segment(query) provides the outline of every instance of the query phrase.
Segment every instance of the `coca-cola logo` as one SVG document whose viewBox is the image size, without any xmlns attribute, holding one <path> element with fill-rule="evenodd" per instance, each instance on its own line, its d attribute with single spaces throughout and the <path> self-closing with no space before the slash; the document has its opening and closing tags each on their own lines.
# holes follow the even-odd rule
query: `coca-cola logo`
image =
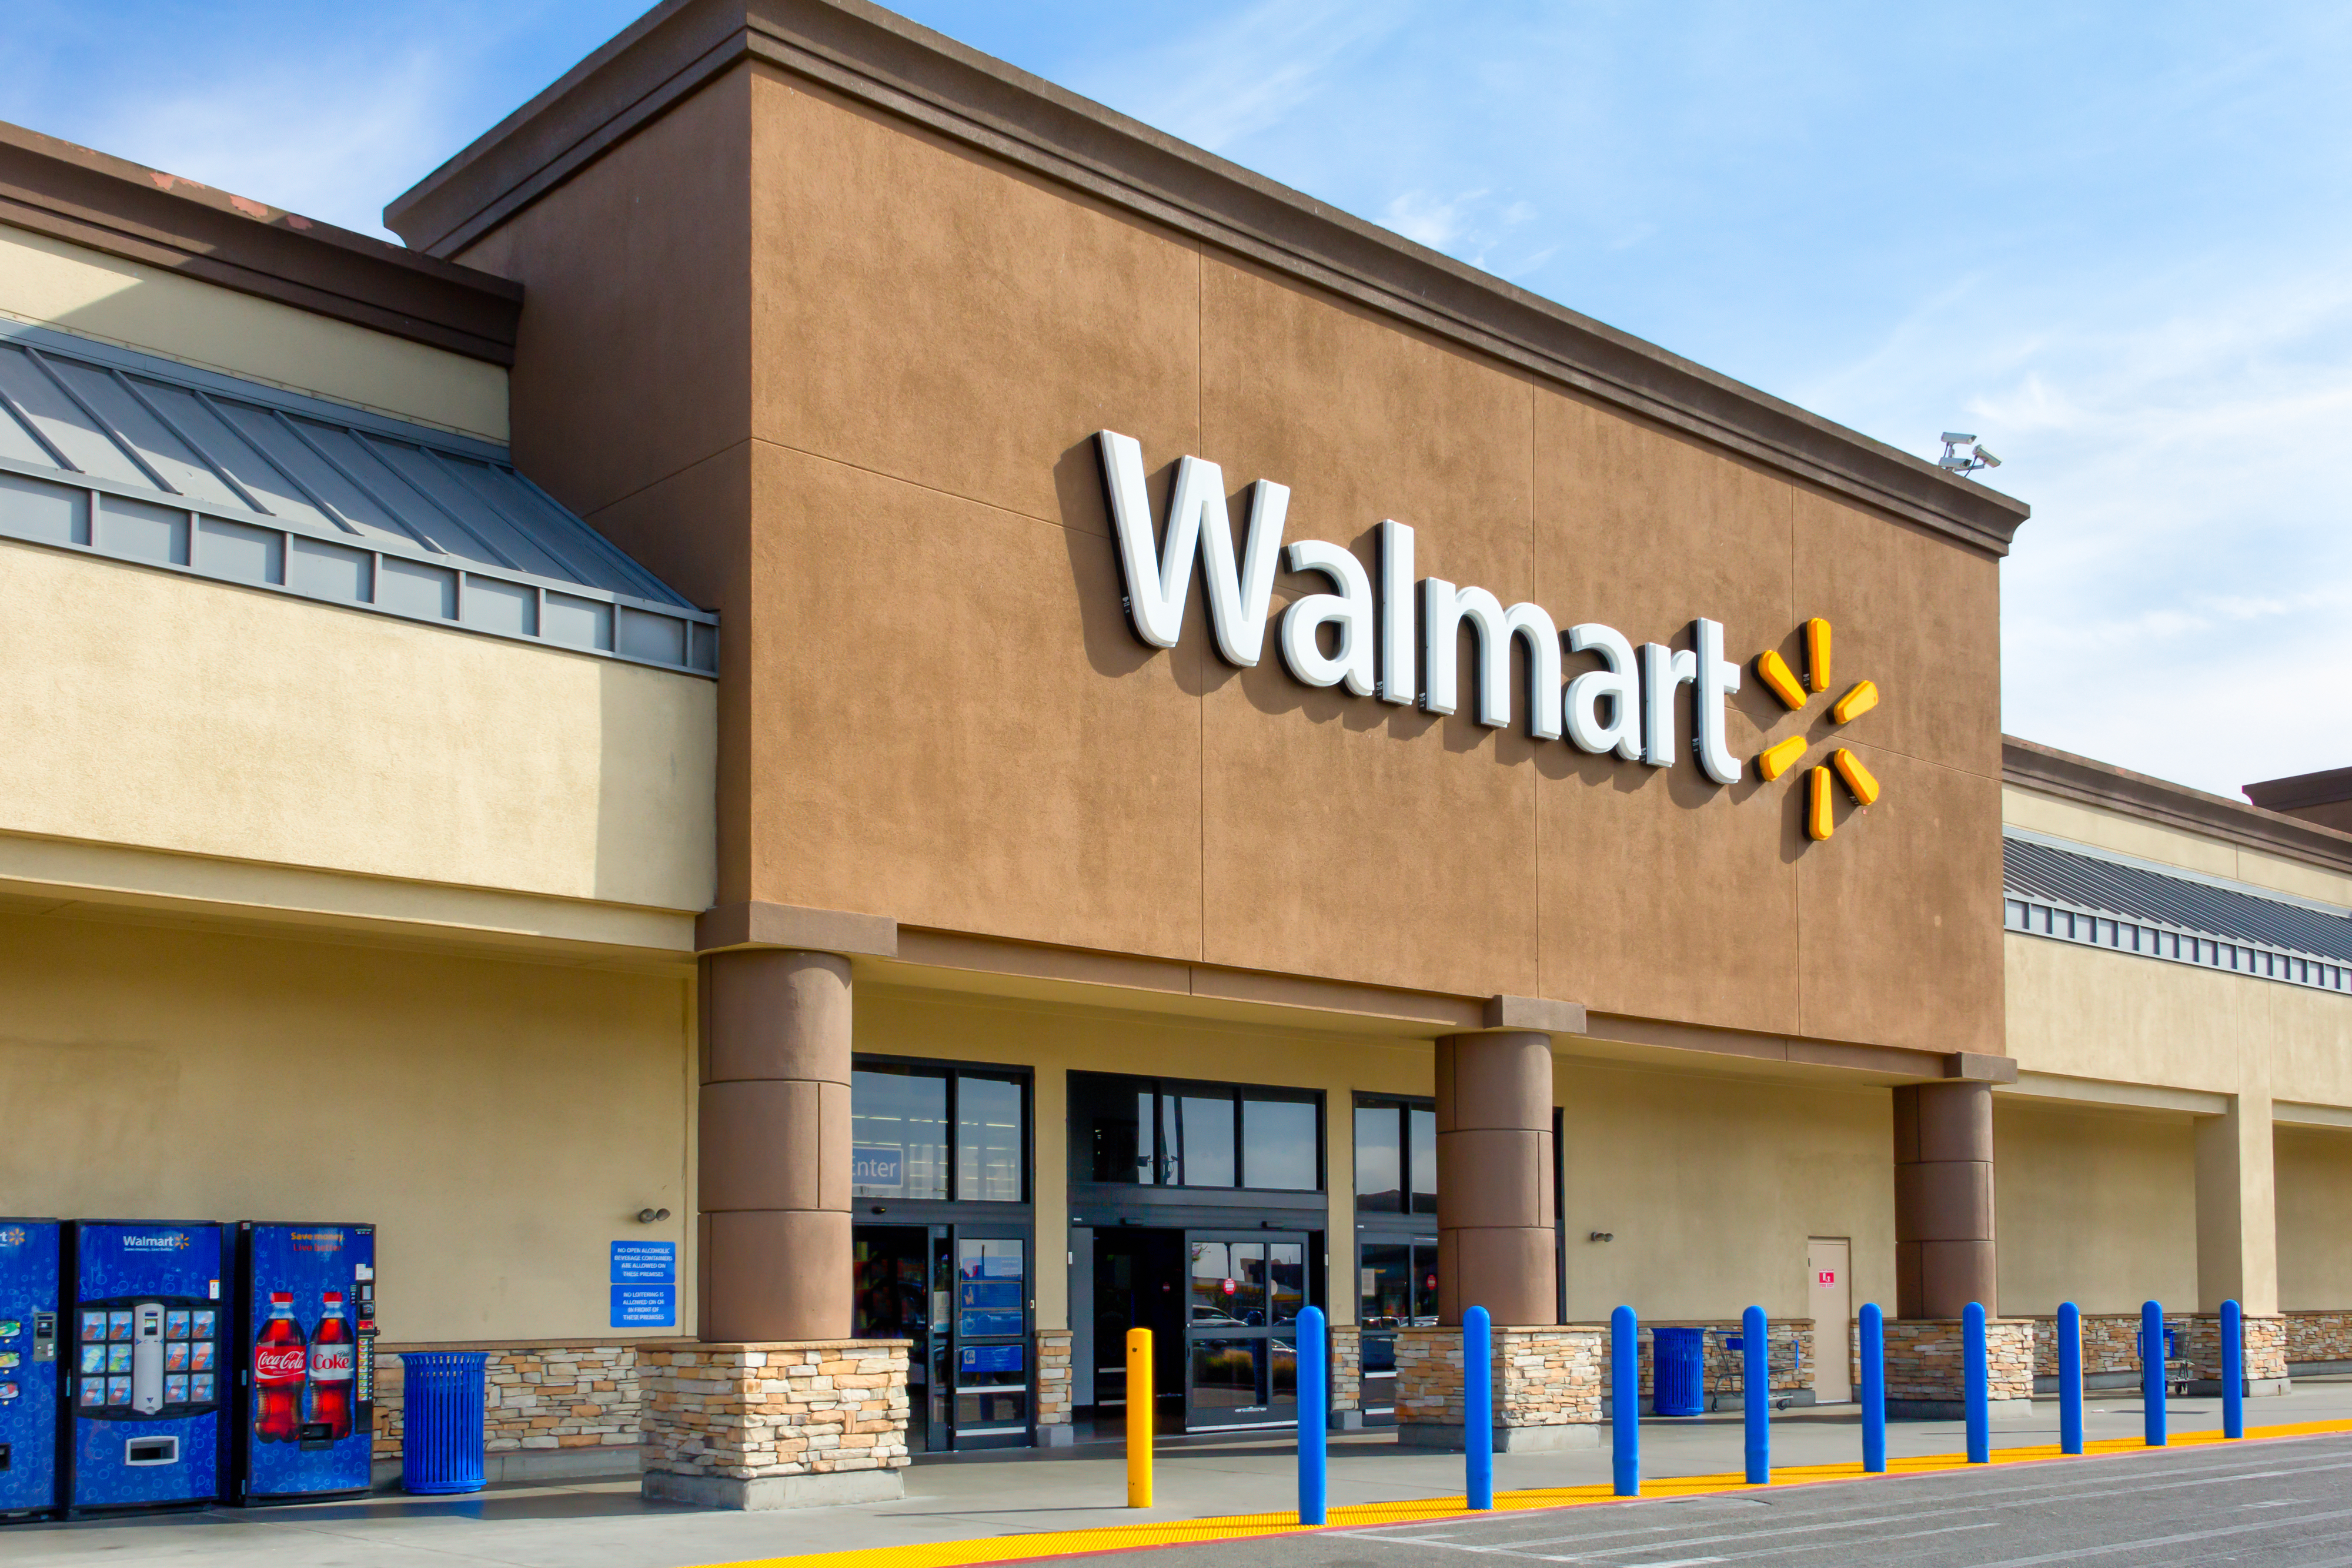
<svg viewBox="0 0 2352 1568">
<path fill-rule="evenodd" d="M 310 1357 L 310 1374 L 314 1380 L 347 1380 L 352 1376 L 355 1364 L 352 1346 L 345 1343 L 314 1347 Z"/>
<path fill-rule="evenodd" d="M 298 1382 L 304 1376 L 308 1363 L 307 1351 L 300 1345 L 256 1345 L 253 1365 L 255 1382 L 262 1384 L 278 1384 Z"/>
</svg>

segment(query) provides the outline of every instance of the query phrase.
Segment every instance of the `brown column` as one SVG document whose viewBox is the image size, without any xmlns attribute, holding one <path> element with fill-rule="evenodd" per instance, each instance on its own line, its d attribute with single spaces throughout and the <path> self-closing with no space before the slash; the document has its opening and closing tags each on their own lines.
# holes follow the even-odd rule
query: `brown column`
<svg viewBox="0 0 2352 1568">
<path fill-rule="evenodd" d="M 852 1328 L 850 1166 L 851 969 L 846 957 L 786 949 L 721 952 L 702 959 L 704 1041 L 698 1137 L 701 1339 L 714 1343 L 848 1338 Z"/>
<path fill-rule="evenodd" d="M 1991 1093 L 1989 1082 L 1973 1081 L 1906 1086 L 1894 1090 L 1897 1317 L 1901 1319 L 1958 1320 L 1970 1301 L 1982 1303 L 1990 1316 L 1998 1317 Z"/>
<path fill-rule="evenodd" d="M 1440 1322 L 1454 1326 L 1470 1305 L 1484 1306 L 1496 1325 L 1549 1325 L 1558 1322 L 1554 1218 L 1551 1042 L 1549 1033 L 1510 1030 L 1447 1037 L 1437 1041 L 1436 1075 Z"/>
</svg>

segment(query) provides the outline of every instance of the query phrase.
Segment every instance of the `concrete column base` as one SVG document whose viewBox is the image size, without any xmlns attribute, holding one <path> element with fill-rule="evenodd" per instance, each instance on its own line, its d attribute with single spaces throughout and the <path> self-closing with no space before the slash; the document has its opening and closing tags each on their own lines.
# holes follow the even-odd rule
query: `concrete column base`
<svg viewBox="0 0 2352 1568">
<path fill-rule="evenodd" d="M 648 1472 L 642 1481 L 642 1494 L 646 1500 L 683 1503 L 704 1508 L 745 1511 L 761 1511 L 894 1500 L 903 1496 L 903 1471 L 891 1469 L 797 1474 L 740 1479 L 723 1476 Z"/>
<path fill-rule="evenodd" d="M 833 1340 L 814 1342 L 734 1343 L 655 1342 L 638 1346 L 638 1367 L 644 1396 L 644 1497 L 717 1508 L 771 1509 L 885 1500 L 903 1495 L 899 1470 L 908 1464 L 908 1342 L 901 1340 Z"/>
<path fill-rule="evenodd" d="M 2258 1379 L 2250 1377 L 2242 1380 L 2242 1393 L 2245 1397 L 2284 1396 L 2292 1391 L 2292 1379 L 2285 1377 Z M 2220 1379 L 2190 1379 L 2184 1386 L 2189 1396 L 2218 1396 L 2224 1392 L 2224 1385 Z"/>
<path fill-rule="evenodd" d="M 1601 1416 L 1602 1329 L 1597 1326 L 1495 1326 L 1490 1372 L 1496 1452 L 1554 1451 L 1594 1446 Z M 1459 1449 L 1464 1446 L 1462 1333 L 1458 1327 L 1423 1326 L 1401 1329 L 1396 1340 L 1396 1412 L 1400 1445 Z"/>
<path fill-rule="evenodd" d="M 1075 1428 L 1072 1425 L 1065 1423 L 1054 1425 L 1040 1425 L 1036 1430 L 1036 1443 L 1040 1448 L 1055 1448 L 1075 1446 Z"/>
<path fill-rule="evenodd" d="M 1599 1426 L 1595 1424 L 1536 1427 L 1498 1427 L 1493 1429 L 1492 1443 L 1494 1452 L 1557 1452 L 1596 1448 L 1599 1443 Z M 1400 1422 L 1397 1441 L 1401 1447 L 1462 1452 L 1466 1448 L 1466 1428 L 1459 1424 Z"/>
</svg>

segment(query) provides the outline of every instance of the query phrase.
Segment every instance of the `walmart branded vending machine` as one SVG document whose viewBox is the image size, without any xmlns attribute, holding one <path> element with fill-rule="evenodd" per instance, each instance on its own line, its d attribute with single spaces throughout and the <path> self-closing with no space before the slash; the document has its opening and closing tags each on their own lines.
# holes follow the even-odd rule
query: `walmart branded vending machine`
<svg viewBox="0 0 2352 1568">
<path fill-rule="evenodd" d="M 245 1354 L 237 1414 L 232 1498 L 247 1504 L 363 1492 L 370 1486 L 373 1426 L 375 1308 L 374 1228 L 373 1225 L 319 1222 L 266 1223 L 245 1221 L 236 1228 L 236 1342 Z"/>
<path fill-rule="evenodd" d="M 223 1475 L 222 1413 L 229 1395 L 228 1302 L 223 1290 L 234 1231 L 215 1222 L 77 1220 L 65 1227 L 65 1274 L 70 1284 L 71 1360 L 67 1374 L 66 1504 L 74 1511 L 202 1502 L 221 1496 Z"/>
<path fill-rule="evenodd" d="M 0 1521 L 41 1516 L 58 1507 L 58 1334 L 60 1299 L 60 1225 L 53 1219 L 0 1218 Z"/>
</svg>

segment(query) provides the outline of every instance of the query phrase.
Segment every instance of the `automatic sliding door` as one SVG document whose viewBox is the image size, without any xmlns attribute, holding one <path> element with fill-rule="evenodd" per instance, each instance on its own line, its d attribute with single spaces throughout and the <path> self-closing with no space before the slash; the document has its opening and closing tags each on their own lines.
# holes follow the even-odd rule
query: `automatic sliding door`
<svg viewBox="0 0 2352 1568">
<path fill-rule="evenodd" d="M 1246 1236 L 1193 1232 L 1187 1236 L 1186 1415 L 1188 1427 L 1287 1424 L 1297 1416 L 1296 1320 L 1307 1301 L 1307 1248 L 1304 1236 L 1261 1233 Z"/>
</svg>

